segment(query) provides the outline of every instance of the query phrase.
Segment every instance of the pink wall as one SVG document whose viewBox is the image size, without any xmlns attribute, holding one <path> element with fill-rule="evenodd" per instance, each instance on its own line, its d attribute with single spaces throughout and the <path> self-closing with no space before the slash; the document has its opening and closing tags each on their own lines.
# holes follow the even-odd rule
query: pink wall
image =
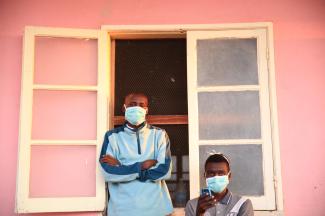
<svg viewBox="0 0 325 216">
<path fill-rule="evenodd" d="M 0 0 L 0 7 L 0 107 L 0 216 L 14 216 L 14 198 L 15 194 L 19 107 L 22 53 L 22 34 L 25 25 L 89 28 L 99 29 L 102 24 L 180 24 L 253 22 L 270 21 L 274 22 L 276 81 L 277 88 L 282 168 L 284 197 L 285 201 L 285 211 L 287 216 L 324 215 L 325 207 L 325 172 L 323 166 L 325 162 L 325 135 L 324 131 L 325 119 L 325 63 L 324 59 L 325 41 L 325 0 L 235 0 L 231 1 L 219 0 L 166 0 L 162 1 L 142 0 L 101 0 L 97 1 L 75 0 L 68 1 L 64 0 L 51 1 L 39 0 L 26 1 L 10 0 Z"/>
</svg>

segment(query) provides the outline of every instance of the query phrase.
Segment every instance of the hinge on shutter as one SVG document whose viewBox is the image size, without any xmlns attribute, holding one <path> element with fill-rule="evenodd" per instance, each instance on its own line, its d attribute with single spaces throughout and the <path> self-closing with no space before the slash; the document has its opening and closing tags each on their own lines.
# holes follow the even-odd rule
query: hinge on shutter
<svg viewBox="0 0 325 216">
<path fill-rule="evenodd" d="M 268 61 L 270 56 L 268 55 L 270 55 L 269 52 L 269 48 L 266 48 L 266 57 Z"/>
<path fill-rule="evenodd" d="M 269 49 L 267 46 L 266 51 L 267 65 L 267 70 L 269 74 L 270 72 L 270 58 L 269 60 L 270 56 Z"/>
<path fill-rule="evenodd" d="M 274 186 L 275 190 L 278 186 L 278 181 L 276 177 L 277 176 L 273 176 Z"/>
</svg>

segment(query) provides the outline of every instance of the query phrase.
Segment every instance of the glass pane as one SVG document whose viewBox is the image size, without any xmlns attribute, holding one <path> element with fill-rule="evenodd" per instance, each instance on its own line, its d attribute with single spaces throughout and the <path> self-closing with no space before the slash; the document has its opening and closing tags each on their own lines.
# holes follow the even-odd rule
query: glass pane
<svg viewBox="0 0 325 216">
<path fill-rule="evenodd" d="M 34 83 L 39 84 L 57 84 L 80 85 L 96 85 L 97 81 L 97 40 L 63 38 L 43 37 L 36 37 L 35 46 L 35 66 Z"/>
<path fill-rule="evenodd" d="M 183 156 L 182 157 L 182 176 L 183 180 L 187 180 L 188 182 L 189 178 L 189 156 L 187 155 Z"/>
<path fill-rule="evenodd" d="M 96 146 L 43 146 L 39 145 L 31 147 L 31 159 L 30 163 L 31 167 L 30 172 L 30 187 L 29 196 L 33 198 L 40 197 L 74 197 L 87 196 L 92 197 L 96 195 Z"/>
<path fill-rule="evenodd" d="M 187 155 L 183 156 L 182 157 L 182 172 L 189 172 L 189 156 Z"/>
<path fill-rule="evenodd" d="M 32 129 L 32 139 L 96 139 L 96 134 L 97 110 L 96 112 L 97 105 L 96 92 L 78 91 L 59 91 L 39 90 L 35 90 L 34 93 Z"/>
<path fill-rule="evenodd" d="M 257 139 L 261 138 L 261 133 L 259 99 L 259 93 L 255 91 L 247 91 L 243 92 L 201 92 L 198 94 L 199 112 L 199 139 Z"/>
<path fill-rule="evenodd" d="M 168 135 L 170 139 L 171 146 L 171 150 L 173 162 L 173 173 L 171 178 L 165 182 L 167 183 L 174 207 L 185 207 L 186 203 L 189 199 L 189 189 L 188 166 L 189 163 L 188 158 L 189 151 L 188 150 L 188 125 L 160 125 L 158 126 L 166 130 Z"/>
<path fill-rule="evenodd" d="M 257 61 L 257 47 L 256 38 L 249 39 L 217 39 L 197 40 L 197 60 L 198 86 L 232 85 L 258 84 Z"/>
<path fill-rule="evenodd" d="M 168 186 L 168 189 L 171 195 L 171 198 L 173 198 L 172 194 L 176 191 L 176 188 L 177 184 L 175 183 L 170 183 L 166 186 Z"/>
<path fill-rule="evenodd" d="M 172 156 L 172 172 L 170 180 L 175 181 L 177 181 L 177 158 L 176 156 Z"/>
<path fill-rule="evenodd" d="M 203 145 L 199 147 L 200 169 L 200 184 L 201 188 L 205 187 L 204 172 L 204 167 L 205 161 L 209 155 L 217 152 L 221 152 L 228 156 L 230 160 L 230 164 L 232 175 L 232 179 L 229 186 L 230 190 L 235 193 L 242 195 L 259 196 L 264 195 L 263 174 L 262 146 L 259 144 L 255 145 L 249 144 L 250 145 L 245 144 L 241 145 Z"/>
<path fill-rule="evenodd" d="M 189 181 L 189 175 L 190 174 L 187 173 L 183 174 L 182 178 L 183 176 L 183 180 L 185 180 Z"/>
</svg>

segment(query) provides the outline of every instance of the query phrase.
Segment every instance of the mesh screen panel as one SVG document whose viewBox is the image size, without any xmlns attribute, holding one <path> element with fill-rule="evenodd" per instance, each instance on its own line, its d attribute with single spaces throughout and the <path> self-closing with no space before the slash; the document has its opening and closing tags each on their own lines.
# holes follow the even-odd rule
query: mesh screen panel
<svg viewBox="0 0 325 216">
<path fill-rule="evenodd" d="M 115 57 L 115 115 L 123 115 L 121 109 L 124 102 L 125 95 L 131 92 L 142 92 L 149 96 L 149 115 L 182 115 L 187 114 L 187 87 L 186 64 L 186 39 L 148 39 L 146 40 L 116 40 Z"/>
<path fill-rule="evenodd" d="M 135 92 L 141 92 L 145 94 L 149 97 L 149 115 L 187 115 L 187 82 L 186 59 L 186 39 L 156 39 L 154 40 L 116 40 L 115 55 L 115 116 L 124 115 L 121 109 L 124 102 L 124 98 L 128 93 Z M 169 136 L 171 144 L 171 152 L 176 161 L 176 169 L 173 174 L 176 178 L 167 181 L 168 187 L 175 207 L 184 207 L 189 197 L 189 191 L 188 172 L 183 172 L 183 162 L 188 168 L 188 157 L 189 152 L 188 145 L 188 125 L 156 125 L 166 130 Z M 185 200 L 177 198 L 180 194 L 176 191 L 183 191 L 183 197 L 185 194 Z M 185 162 L 183 158 L 187 158 Z"/>
<path fill-rule="evenodd" d="M 189 154 L 188 143 L 188 125 L 156 125 L 159 127 L 165 129 L 170 139 L 171 146 L 171 151 L 172 155 L 187 155 Z"/>
</svg>

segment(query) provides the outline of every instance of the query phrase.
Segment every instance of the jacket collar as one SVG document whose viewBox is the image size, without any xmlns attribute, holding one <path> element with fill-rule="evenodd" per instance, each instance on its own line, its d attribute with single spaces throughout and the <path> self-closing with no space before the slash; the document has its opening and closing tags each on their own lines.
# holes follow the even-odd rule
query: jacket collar
<svg viewBox="0 0 325 216">
<path fill-rule="evenodd" d="M 137 128 L 133 128 L 128 125 L 127 126 L 127 122 L 124 123 L 124 128 L 130 131 L 130 132 L 134 132 L 134 133 L 138 132 L 142 132 L 146 127 L 147 129 L 147 123 L 146 121 L 144 122 Z"/>
<path fill-rule="evenodd" d="M 227 192 L 225 196 L 219 201 L 221 204 L 228 205 L 231 200 L 232 196 L 232 194 L 230 190 L 228 189 L 227 188 Z"/>
</svg>

